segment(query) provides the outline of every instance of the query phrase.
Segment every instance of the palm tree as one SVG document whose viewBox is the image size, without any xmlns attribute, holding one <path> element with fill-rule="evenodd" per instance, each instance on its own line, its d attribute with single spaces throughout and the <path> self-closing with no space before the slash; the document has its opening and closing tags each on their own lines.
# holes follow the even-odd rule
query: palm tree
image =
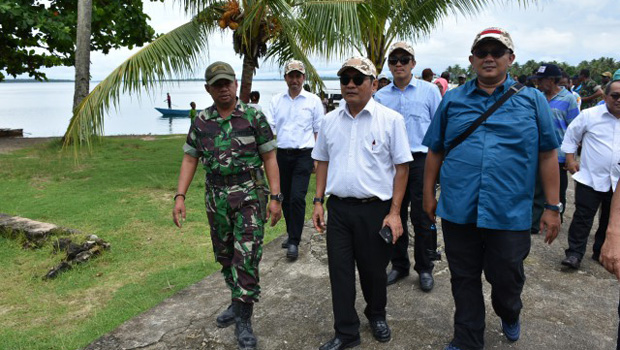
<svg viewBox="0 0 620 350">
<path fill-rule="evenodd" d="M 247 102 L 251 91 L 252 79 L 261 57 L 270 58 L 280 63 L 292 58 L 301 59 L 306 65 L 308 78 L 315 86 L 321 83 L 315 69 L 304 53 L 304 49 L 299 45 L 302 41 L 298 39 L 301 34 L 309 32 L 293 13 L 295 7 L 300 5 L 304 1 L 288 0 L 182 0 L 181 4 L 187 13 L 196 13 L 192 20 L 161 36 L 125 61 L 95 87 L 76 109 L 64 136 L 64 146 L 74 144 L 76 150 L 82 143 L 90 147 L 93 137 L 103 135 L 104 112 L 113 104 L 116 108 L 120 91 L 141 94 L 142 89 L 151 89 L 168 79 L 189 74 L 197 67 L 208 48 L 208 36 L 218 31 L 233 30 L 234 51 L 243 57 L 240 99 Z"/>
<path fill-rule="evenodd" d="M 303 16 L 315 32 L 315 38 L 308 45 L 312 47 L 316 53 L 324 54 L 328 53 L 341 52 L 343 47 L 349 47 L 367 56 L 375 65 L 378 72 L 382 70 L 389 46 L 396 40 L 408 40 L 415 41 L 428 34 L 450 13 L 460 13 L 464 15 L 472 15 L 478 12 L 487 4 L 496 2 L 503 3 L 509 1 L 501 0 L 497 1 L 489 0 L 368 0 L 364 1 L 336 0 L 316 0 L 307 2 Z M 536 0 L 518 0 L 517 4 L 524 5 Z M 312 46 L 313 42 L 320 44 Z M 332 43 L 327 45 L 321 43 Z"/>
<path fill-rule="evenodd" d="M 75 60 L 75 83 L 73 109 L 77 107 L 83 98 L 87 96 L 89 91 L 90 71 L 90 45 L 91 29 L 92 7 L 92 0 L 79 0 L 78 6 L 77 30 Z"/>
</svg>

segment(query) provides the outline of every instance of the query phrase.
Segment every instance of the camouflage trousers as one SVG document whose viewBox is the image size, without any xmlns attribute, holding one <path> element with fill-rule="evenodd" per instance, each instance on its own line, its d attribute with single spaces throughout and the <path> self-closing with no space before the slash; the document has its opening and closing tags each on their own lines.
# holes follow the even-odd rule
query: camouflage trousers
<svg viewBox="0 0 620 350">
<path fill-rule="evenodd" d="M 266 215 L 266 192 L 264 187 L 255 185 L 252 180 L 238 185 L 218 187 L 207 184 L 205 199 L 207 216 L 210 226 L 212 243 L 216 260 L 222 265 L 221 271 L 227 285 L 231 291 L 232 299 L 246 303 L 252 303 L 258 300 L 260 292 L 259 277 L 259 263 L 262 257 L 262 248 Z"/>
</svg>

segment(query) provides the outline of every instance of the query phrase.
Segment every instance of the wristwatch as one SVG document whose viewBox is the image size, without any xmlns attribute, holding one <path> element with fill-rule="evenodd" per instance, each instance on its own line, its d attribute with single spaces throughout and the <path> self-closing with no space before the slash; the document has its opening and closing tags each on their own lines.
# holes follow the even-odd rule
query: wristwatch
<svg viewBox="0 0 620 350">
<path fill-rule="evenodd" d="M 314 197 L 313 202 L 314 203 L 319 203 L 323 204 L 324 202 L 324 197 Z"/>
<path fill-rule="evenodd" d="M 544 208 L 547 209 L 561 213 L 563 209 L 563 205 L 560 201 L 560 203 L 556 205 L 551 205 L 546 203 L 544 204 Z"/>
<path fill-rule="evenodd" d="M 281 203 L 283 202 L 284 198 L 283 194 L 281 193 L 277 193 L 279 194 L 271 194 L 270 197 L 271 200 L 275 200 Z"/>
</svg>

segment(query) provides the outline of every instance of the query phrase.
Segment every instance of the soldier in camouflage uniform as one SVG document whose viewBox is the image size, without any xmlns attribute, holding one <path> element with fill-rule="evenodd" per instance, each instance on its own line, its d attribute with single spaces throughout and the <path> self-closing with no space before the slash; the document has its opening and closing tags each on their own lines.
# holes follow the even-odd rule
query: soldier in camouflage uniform
<svg viewBox="0 0 620 350">
<path fill-rule="evenodd" d="M 240 349 L 255 349 L 257 342 L 251 327 L 251 318 L 254 302 L 258 301 L 260 291 L 258 266 L 261 258 L 265 222 L 271 218 L 272 227 L 280 219 L 282 196 L 279 189 L 279 172 L 275 156 L 276 144 L 270 127 L 263 113 L 236 100 L 237 84 L 234 71 L 231 66 L 223 62 L 215 62 L 208 67 L 205 74 L 206 89 L 214 101 L 214 105 L 199 113 L 191 125 L 186 141 L 173 214 L 173 222 L 181 228 L 180 218 L 186 218 L 185 195 L 194 175 L 199 159 L 206 171 L 205 186 L 205 203 L 215 257 L 222 266 L 222 272 L 232 295 L 232 304 L 216 319 L 218 327 L 225 327 L 236 323 L 235 333 Z M 261 167 L 264 163 L 272 193 L 271 200 L 267 206 L 267 186 Z"/>
<path fill-rule="evenodd" d="M 603 95 L 603 92 L 599 85 L 595 81 L 590 78 L 590 71 L 587 69 L 582 69 L 579 74 L 579 78 L 580 84 L 577 91 L 581 97 L 582 102 L 581 109 L 584 110 L 591 107 L 595 106 L 600 100 Z"/>
</svg>

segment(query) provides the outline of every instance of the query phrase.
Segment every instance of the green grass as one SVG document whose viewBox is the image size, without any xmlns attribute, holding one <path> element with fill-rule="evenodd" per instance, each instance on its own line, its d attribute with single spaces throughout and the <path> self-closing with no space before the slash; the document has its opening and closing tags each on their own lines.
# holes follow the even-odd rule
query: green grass
<svg viewBox="0 0 620 350">
<path fill-rule="evenodd" d="M 23 250 L 18 241 L 0 237 L 0 258 L 4 268 L 0 270 L 0 350 L 72 349 L 82 347 L 115 328 L 123 322 L 152 307 L 174 293 L 219 270 L 219 265 L 214 260 L 204 208 L 204 171 L 198 170 L 187 195 L 187 218 L 182 229 L 176 228 L 170 219 L 182 155 L 183 136 L 162 136 L 149 141 L 134 137 L 120 137 L 106 138 L 76 164 L 72 155 L 61 155 L 59 143 L 54 142 L 0 156 L 0 213 L 15 215 L 96 234 L 111 244 L 111 249 L 89 263 L 77 267 L 53 280 L 43 282 L 41 278 L 62 256 L 52 254 L 50 245 L 35 251 Z M 266 229 L 266 243 L 285 231 L 284 219 L 274 227 Z M 315 184 L 313 175 L 308 193 L 306 215 L 310 215 Z"/>
</svg>

